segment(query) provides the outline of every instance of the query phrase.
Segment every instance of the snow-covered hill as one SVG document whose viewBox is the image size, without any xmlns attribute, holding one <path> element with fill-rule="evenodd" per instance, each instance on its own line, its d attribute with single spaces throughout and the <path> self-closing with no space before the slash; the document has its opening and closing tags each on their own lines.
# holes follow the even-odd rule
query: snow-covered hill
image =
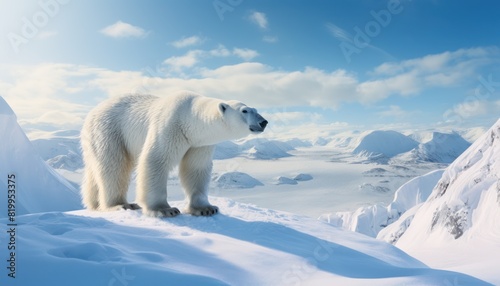
<svg viewBox="0 0 500 286">
<path fill-rule="evenodd" d="M 0 285 L 38 285 L 42 280 L 45 285 L 150 285 L 161 283 L 180 285 L 445 285 L 457 280 L 466 285 L 488 285 L 481 280 L 459 273 L 429 268 L 392 245 L 356 233 L 348 232 L 309 218 L 238 203 L 230 200 L 211 198 L 220 208 L 223 213 L 212 217 L 195 217 L 188 215 L 165 219 L 143 217 L 139 211 L 93 212 L 86 211 L 42 213 L 18 217 L 23 222 L 22 233 L 18 237 L 17 271 L 15 280 L 5 275 L 0 276 Z M 172 205 L 182 207 L 183 202 L 172 202 Z M 2 256 L 7 248 L 1 248 Z M 5 220 L 0 220 L 1 225 L 5 225 Z"/>
<path fill-rule="evenodd" d="M 378 158 L 383 157 L 390 158 L 396 155 L 407 152 L 418 146 L 418 142 L 396 131 L 384 131 L 378 130 L 366 133 L 359 138 L 355 148 L 354 147 L 353 153 L 372 158 Z"/>
<path fill-rule="evenodd" d="M 63 211 L 81 209 L 80 198 L 78 191 L 42 160 L 21 128 L 18 124 L 16 116 L 1 96 L 0 98 L 0 132 L 2 140 L 0 140 L 0 188 L 6 192 L 8 185 L 13 185 L 8 189 L 15 189 L 15 193 L 8 193 L 14 195 L 15 203 L 15 211 L 17 215 L 39 212 L 52 211 Z M 0 217 L 6 217 L 8 205 L 7 203 L 0 203 Z M 8 195 L 5 193 L 5 199 Z"/>
</svg>

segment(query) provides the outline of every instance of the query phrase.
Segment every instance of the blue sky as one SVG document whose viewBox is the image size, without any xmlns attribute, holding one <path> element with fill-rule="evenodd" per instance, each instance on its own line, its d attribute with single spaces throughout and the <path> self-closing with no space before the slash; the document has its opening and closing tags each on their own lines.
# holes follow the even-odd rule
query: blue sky
<svg viewBox="0 0 500 286">
<path fill-rule="evenodd" d="M 496 1 L 441 1 L 437 0 L 363 1 L 251 1 L 247 0 L 183 1 L 85 1 L 65 0 L 13 1 L 0 0 L 0 93 L 12 107 L 25 129 L 78 129 L 88 111 L 105 98 L 131 92 L 147 92 L 162 96 L 178 89 L 189 89 L 205 95 L 228 99 L 238 99 L 257 108 L 268 117 L 274 126 L 324 126 L 362 129 L 385 128 L 401 129 L 456 128 L 492 125 L 500 115 L 500 22 L 498 15 L 500 4 Z"/>
</svg>

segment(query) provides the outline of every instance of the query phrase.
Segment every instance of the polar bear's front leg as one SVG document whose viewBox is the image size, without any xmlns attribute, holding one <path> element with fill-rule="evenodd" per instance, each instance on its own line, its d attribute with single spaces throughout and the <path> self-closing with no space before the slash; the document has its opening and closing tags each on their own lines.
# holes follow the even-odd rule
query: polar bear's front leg
<svg viewBox="0 0 500 286">
<path fill-rule="evenodd" d="M 137 168 L 137 200 L 143 209 L 143 213 L 149 216 L 158 217 L 173 217 L 179 215 L 180 211 L 176 208 L 169 205 L 167 201 L 167 184 L 168 174 L 172 167 L 172 163 L 177 158 L 167 157 L 164 149 L 160 153 L 161 148 L 149 147 L 145 147 L 147 153 L 141 154 Z"/>
<path fill-rule="evenodd" d="M 191 147 L 186 153 L 180 163 L 179 170 L 179 176 L 188 201 L 186 212 L 198 216 L 210 216 L 219 212 L 218 207 L 211 205 L 208 200 L 208 187 L 210 182 L 210 178 L 212 170 L 212 159 L 215 146 L 205 146 L 201 147 Z"/>
</svg>

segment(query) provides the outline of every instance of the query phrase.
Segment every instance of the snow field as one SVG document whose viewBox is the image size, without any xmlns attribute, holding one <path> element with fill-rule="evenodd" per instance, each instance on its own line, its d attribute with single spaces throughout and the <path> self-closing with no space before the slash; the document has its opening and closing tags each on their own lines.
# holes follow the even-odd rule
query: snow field
<svg viewBox="0 0 500 286">
<path fill-rule="evenodd" d="M 210 198 L 222 209 L 222 214 L 212 217 L 196 217 L 185 215 L 169 219 L 146 218 L 138 211 L 92 212 L 84 210 L 64 213 L 54 212 L 25 215 L 19 218 L 23 235 L 19 237 L 19 269 L 14 285 L 35 285 L 40 281 L 52 285 L 113 285 L 115 279 L 122 279 L 130 285 L 151 285 L 160 281 L 184 285 L 200 284 L 205 285 L 327 285 L 338 284 L 361 285 L 398 285 L 402 283 L 428 285 L 435 285 L 458 278 L 460 282 L 487 285 L 475 278 L 458 273 L 431 269 L 389 244 L 366 237 L 360 234 L 347 232 L 307 217 L 265 209 L 220 198 Z M 2 286 L 11 281 L 4 274 L 0 279 Z M 183 202 L 172 202 L 173 206 L 182 207 Z"/>
</svg>

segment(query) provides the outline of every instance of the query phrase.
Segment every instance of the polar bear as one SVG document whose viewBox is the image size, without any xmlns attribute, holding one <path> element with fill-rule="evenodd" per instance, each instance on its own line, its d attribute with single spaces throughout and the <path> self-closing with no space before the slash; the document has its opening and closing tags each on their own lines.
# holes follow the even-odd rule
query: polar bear
<svg viewBox="0 0 500 286">
<path fill-rule="evenodd" d="M 163 98 L 150 95 L 130 95 L 110 99 L 100 104 L 88 114 L 81 131 L 81 142 L 85 166 L 82 187 L 82 200 L 85 207 L 94 210 L 133 209 L 142 208 L 144 214 L 156 217 L 172 217 L 181 213 L 178 209 L 169 205 L 167 201 L 167 180 L 169 171 L 179 165 L 179 175 L 187 200 L 186 212 L 198 216 L 208 216 L 218 213 L 218 207 L 211 205 L 207 196 L 212 167 L 212 160 L 215 144 L 223 141 L 241 138 L 253 133 L 262 133 L 268 123 L 255 109 L 237 101 L 227 101 L 206 97 L 187 91 L 182 91 Z M 132 171 L 135 166 L 137 173 L 136 204 L 127 202 L 126 196 Z"/>
</svg>

